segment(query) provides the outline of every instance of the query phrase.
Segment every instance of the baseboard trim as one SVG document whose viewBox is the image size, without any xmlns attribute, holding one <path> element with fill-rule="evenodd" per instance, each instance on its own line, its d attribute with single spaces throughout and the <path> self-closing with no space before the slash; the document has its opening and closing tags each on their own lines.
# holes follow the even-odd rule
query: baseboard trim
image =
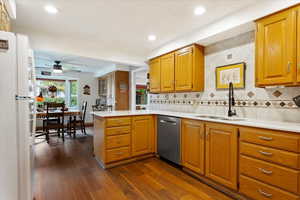
<svg viewBox="0 0 300 200">
<path fill-rule="evenodd" d="M 85 126 L 88 127 L 93 127 L 94 125 L 94 123 L 93 122 L 92 122 L 85 123 Z M 43 127 L 41 126 L 37 126 L 39 127 L 36 127 L 37 132 L 38 131 L 43 129 Z"/>
<path fill-rule="evenodd" d="M 233 199 L 240 200 L 247 200 L 249 199 L 245 197 L 238 193 L 238 191 L 235 191 L 219 184 L 207 178 L 192 171 L 191 170 L 184 167 L 181 169 L 188 174 L 204 183 L 223 193 L 228 196 L 232 197 Z"/>
<path fill-rule="evenodd" d="M 141 160 L 153 157 L 155 157 L 155 154 L 151 153 L 149 154 L 138 156 L 124 160 L 117 161 L 112 163 L 109 163 L 105 164 L 102 162 L 95 156 L 95 158 L 98 163 L 103 169 L 107 169 L 119 166 L 121 165 L 130 163 Z"/>
</svg>

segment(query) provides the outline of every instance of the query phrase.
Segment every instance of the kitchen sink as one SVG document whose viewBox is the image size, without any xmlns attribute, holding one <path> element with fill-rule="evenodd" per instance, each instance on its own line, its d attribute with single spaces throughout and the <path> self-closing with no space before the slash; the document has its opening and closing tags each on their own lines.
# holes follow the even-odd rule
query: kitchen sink
<svg viewBox="0 0 300 200">
<path fill-rule="evenodd" d="M 213 116 L 215 115 L 199 115 L 194 117 L 200 118 L 204 118 L 213 119 L 219 120 L 234 121 L 242 121 L 246 120 L 244 118 L 232 117 L 215 116 Z"/>
</svg>

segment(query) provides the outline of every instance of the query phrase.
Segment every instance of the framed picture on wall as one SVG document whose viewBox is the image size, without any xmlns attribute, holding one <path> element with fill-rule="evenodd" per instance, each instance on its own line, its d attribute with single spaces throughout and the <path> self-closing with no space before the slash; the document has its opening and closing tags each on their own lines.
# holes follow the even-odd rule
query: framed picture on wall
<svg viewBox="0 0 300 200">
<path fill-rule="evenodd" d="M 234 87 L 235 88 L 240 89 L 245 88 L 245 71 L 246 65 L 243 61 L 242 63 L 238 63 L 222 66 L 216 68 L 216 89 L 228 89 L 229 87 L 229 83 L 232 82 Z"/>
</svg>

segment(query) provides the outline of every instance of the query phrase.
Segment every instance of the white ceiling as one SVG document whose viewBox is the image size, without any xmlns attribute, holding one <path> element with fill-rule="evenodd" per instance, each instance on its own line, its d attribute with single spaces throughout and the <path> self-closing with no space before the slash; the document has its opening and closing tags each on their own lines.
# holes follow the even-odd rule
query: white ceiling
<svg viewBox="0 0 300 200">
<path fill-rule="evenodd" d="M 55 60 L 61 61 L 62 65 L 64 69 L 72 70 L 76 70 L 84 72 L 90 72 L 94 73 L 101 72 L 101 70 L 105 70 L 116 66 L 121 66 L 117 63 L 115 63 L 96 59 L 83 57 L 79 56 L 68 55 L 54 52 L 39 51 L 35 51 L 34 56 L 35 54 L 35 64 L 37 68 L 45 69 L 52 69 Z M 126 67 L 128 66 L 123 66 Z"/>
<path fill-rule="evenodd" d="M 251 5 L 265 0 L 90 0 L 86 1 L 80 0 L 65 1 L 59 0 L 17 0 L 17 20 L 13 23 L 16 30 L 27 30 L 26 33 L 37 32 L 48 36 L 50 42 L 50 36 L 55 37 L 56 45 L 61 48 L 74 47 L 77 43 L 80 49 L 86 47 L 97 56 L 111 59 L 124 54 L 128 57 L 146 59 L 152 50 L 208 24 L 215 22 L 234 12 L 236 12 Z M 50 3 L 56 6 L 59 10 L 58 15 L 50 15 L 46 13 L 43 8 L 46 3 Z M 207 11 L 203 16 L 194 16 L 193 9 L 200 5 L 206 7 Z M 157 34 L 157 40 L 153 42 L 149 42 L 146 37 L 150 34 Z M 43 45 L 38 46 L 43 50 L 48 51 L 45 39 L 43 37 Z M 31 40 L 38 39 L 33 37 Z"/>
</svg>

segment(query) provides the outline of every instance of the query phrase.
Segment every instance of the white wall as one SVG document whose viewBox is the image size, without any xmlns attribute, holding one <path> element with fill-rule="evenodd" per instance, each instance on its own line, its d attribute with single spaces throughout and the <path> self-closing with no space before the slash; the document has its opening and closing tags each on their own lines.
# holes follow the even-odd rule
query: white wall
<svg viewBox="0 0 300 200">
<path fill-rule="evenodd" d="M 86 123 L 90 123 L 93 122 L 93 118 L 90 114 L 91 111 L 92 113 L 92 105 L 95 105 L 96 100 L 98 97 L 98 80 L 94 75 L 93 73 L 83 72 L 77 73 L 79 72 L 69 72 L 64 74 L 69 77 L 76 78 L 78 81 L 78 88 L 79 96 L 78 100 L 80 107 L 79 107 L 80 109 L 83 101 L 87 101 L 88 103 L 86 118 Z M 89 85 L 91 89 L 91 95 L 84 95 L 83 92 L 83 88 L 85 85 Z"/>
</svg>

